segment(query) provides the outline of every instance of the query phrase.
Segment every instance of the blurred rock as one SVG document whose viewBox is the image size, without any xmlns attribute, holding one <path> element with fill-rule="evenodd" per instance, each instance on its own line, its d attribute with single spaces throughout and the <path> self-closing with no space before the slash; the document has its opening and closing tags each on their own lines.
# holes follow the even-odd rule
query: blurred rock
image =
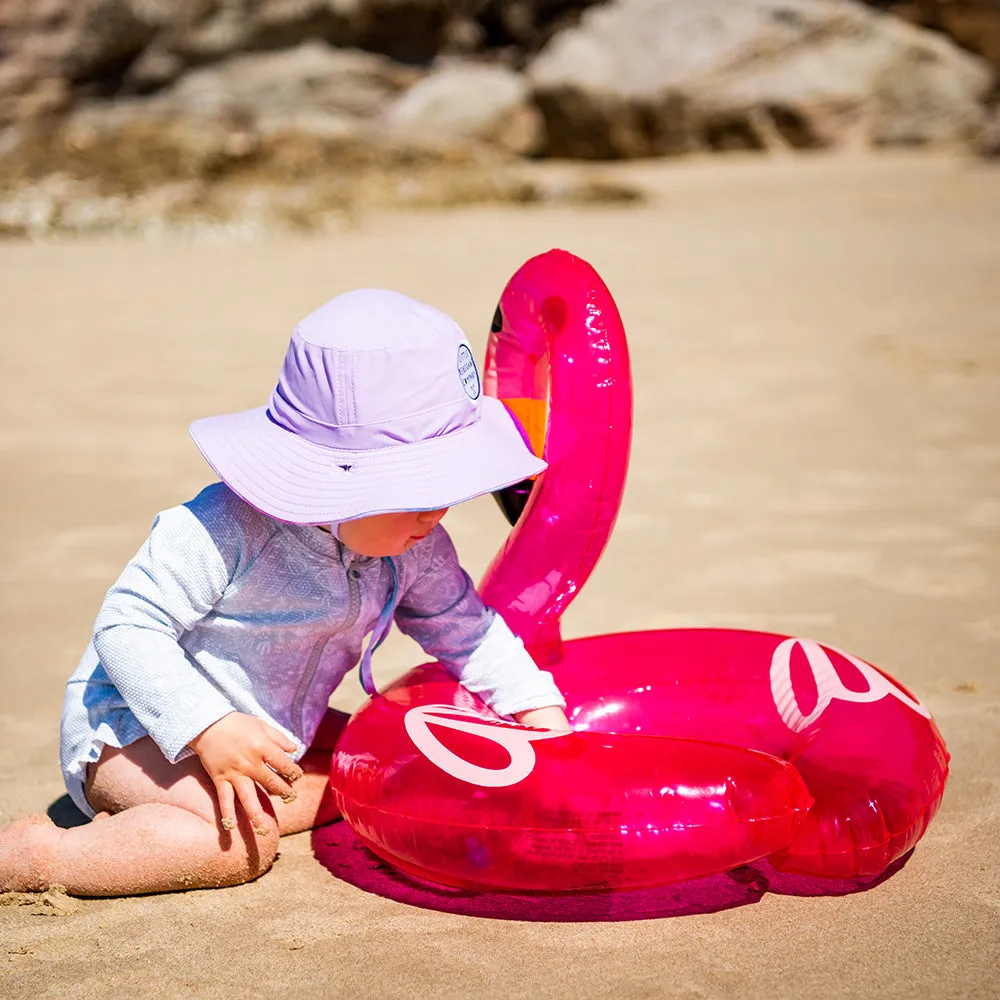
<svg viewBox="0 0 1000 1000">
<path fill-rule="evenodd" d="M 528 83 L 522 75 L 502 66 L 471 63 L 445 64 L 418 82 L 386 108 L 383 121 L 390 127 L 416 133 L 427 133 L 480 140 L 517 154 L 533 153 L 541 145 L 542 123 L 540 113 L 531 103 Z"/>
<path fill-rule="evenodd" d="M 382 56 L 351 49 L 335 49 L 322 42 L 308 42 L 293 48 L 272 52 L 239 55 L 188 73 L 172 86 L 156 94 L 149 103 L 178 115 L 237 118 L 252 122 L 310 113 L 338 112 L 361 117 L 374 117 L 387 102 L 420 78 L 417 71 Z"/>
<path fill-rule="evenodd" d="M 864 13 L 856 23 L 839 25 L 823 43 L 810 41 L 777 59 L 761 61 L 728 76 L 708 90 L 707 144 L 718 146 L 718 136 L 712 131 L 715 118 L 727 114 L 749 122 L 754 118 L 775 131 L 770 137 L 760 127 L 755 132 L 761 146 L 784 144 L 798 148 L 850 146 L 947 145 L 974 146 L 985 124 L 982 103 L 992 76 L 984 64 L 960 51 L 951 42 L 888 17 L 870 18 Z"/>
<path fill-rule="evenodd" d="M 629 157 L 705 149 L 914 144 L 975 144 L 985 125 L 982 101 L 993 76 L 983 61 L 963 52 L 948 40 L 845 0 L 699 0 L 617 0 L 586 12 L 580 25 L 556 36 L 531 65 L 529 74 L 546 123 L 548 155 L 599 158 Z"/>
<path fill-rule="evenodd" d="M 983 67 L 943 39 L 847 0 L 532 0 L 0 0 L 0 126 L 66 113 L 87 104 L 149 95 L 173 114 L 244 119 L 255 128 L 339 132 L 352 128 L 352 116 L 484 141 L 521 153 L 609 159 L 708 149 L 972 142 L 985 125 L 979 99 L 985 88 Z M 964 44 L 1000 60 L 1000 5 L 992 0 L 871 0 L 955 37 Z M 533 93 L 512 72 L 530 61 Z M 463 63 L 440 62 L 441 53 L 461 54 Z M 490 63 L 472 64 L 471 56 L 490 52 Z"/>
<path fill-rule="evenodd" d="M 64 109 L 77 97 L 150 92 L 176 79 L 190 67 L 223 60 L 238 53 L 288 48 L 312 40 L 379 53 L 405 63 L 426 64 L 449 42 L 453 20 L 468 19 L 468 8 L 477 9 L 482 0 L 2 0 L 0 16 L 0 125 Z"/>
<path fill-rule="evenodd" d="M 442 48 L 456 4 L 451 0 L 202 0 L 196 17 L 172 18 L 156 45 L 162 50 L 180 55 L 192 64 L 214 61 L 241 51 L 277 49 L 295 45 L 305 40 L 318 39 L 340 46 L 357 47 L 384 54 L 403 62 L 426 63 Z M 169 6 L 167 0 L 160 0 L 159 6 Z"/>
<path fill-rule="evenodd" d="M 69 105 L 74 89 L 100 93 L 106 79 L 116 77 L 155 36 L 158 26 L 142 8 L 141 0 L 5 0 L 0 9 L 0 125 L 62 110 Z"/>
<path fill-rule="evenodd" d="M 922 27 L 929 28 L 946 34 L 962 47 L 987 59 L 995 68 L 1000 69 L 1000 4 L 995 0 L 901 0 L 874 0 L 872 5 L 902 17 Z"/>
<path fill-rule="evenodd" d="M 484 0 L 479 5 L 478 20 L 485 47 L 508 49 L 514 62 L 520 63 L 522 57 L 536 53 L 556 34 L 577 23 L 584 9 L 606 0 Z"/>
</svg>

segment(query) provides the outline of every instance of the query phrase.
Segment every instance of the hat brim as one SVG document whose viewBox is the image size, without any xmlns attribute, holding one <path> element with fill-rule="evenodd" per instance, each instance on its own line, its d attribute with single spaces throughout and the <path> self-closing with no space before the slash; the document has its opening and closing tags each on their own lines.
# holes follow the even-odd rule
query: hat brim
<svg viewBox="0 0 1000 1000">
<path fill-rule="evenodd" d="M 365 451 L 337 450 L 313 443 L 272 422 L 265 407 L 197 420 L 190 427 L 190 434 L 207 462 L 235 493 L 258 510 L 278 520 L 296 524 L 330 524 L 382 513 L 441 509 L 514 484 L 544 471 L 546 463 L 531 453 L 511 415 L 499 400 L 483 395 L 480 419 L 469 427 L 426 440 Z"/>
</svg>

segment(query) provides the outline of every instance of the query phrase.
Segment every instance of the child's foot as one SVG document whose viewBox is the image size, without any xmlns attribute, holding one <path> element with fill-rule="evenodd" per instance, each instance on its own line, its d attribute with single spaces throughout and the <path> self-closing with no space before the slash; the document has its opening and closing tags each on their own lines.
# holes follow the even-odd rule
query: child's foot
<svg viewBox="0 0 1000 1000">
<path fill-rule="evenodd" d="M 49 887 L 52 860 L 62 832 L 45 814 L 33 814 L 16 821 L 0 832 L 0 891 L 42 892 Z"/>
</svg>

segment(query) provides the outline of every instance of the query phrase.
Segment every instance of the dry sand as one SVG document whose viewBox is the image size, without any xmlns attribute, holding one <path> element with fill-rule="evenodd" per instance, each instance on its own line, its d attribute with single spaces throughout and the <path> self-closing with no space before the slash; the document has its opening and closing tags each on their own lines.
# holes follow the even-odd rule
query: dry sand
<svg viewBox="0 0 1000 1000">
<path fill-rule="evenodd" d="M 447 895 L 423 909 L 365 891 L 319 864 L 309 834 L 287 839 L 275 868 L 254 885 L 126 900 L 8 899 L 0 911 L 0 995 L 6 998 L 249 996 L 267 998 L 572 997 L 963 997 L 1000 997 L 1000 679 L 1000 169 L 945 159 L 897 157 L 874 160 L 728 160 L 630 168 L 655 194 L 646 208 L 487 210 L 372 217 L 338 237 L 247 245 L 90 243 L 0 246 L 2 389 L 0 807 L 3 819 L 47 807 L 63 794 L 56 759 L 62 685 L 80 654 L 103 592 L 141 541 L 155 512 L 191 497 L 211 477 L 185 432 L 191 418 L 263 402 L 294 321 L 333 294 L 358 285 L 386 284 L 452 311 L 481 348 L 500 287 L 525 257 L 556 244 L 589 258 L 609 281 L 628 326 L 635 370 L 636 430 L 630 482 L 621 518 L 603 562 L 565 620 L 566 634 L 687 625 L 731 625 L 802 634 L 852 650 L 895 674 L 928 702 L 953 753 L 953 772 L 941 812 L 907 865 L 874 889 L 834 898 L 719 890 L 707 908 L 681 886 L 659 912 L 717 911 L 637 920 L 504 920 L 452 913 Z M 449 524 L 470 571 L 479 574 L 504 535 L 500 516 L 488 498 L 451 512 Z M 379 659 L 382 681 L 418 661 L 419 651 L 397 638 Z M 352 679 L 334 703 L 354 708 L 361 694 Z M 365 856 L 347 848 L 360 872 Z"/>
</svg>

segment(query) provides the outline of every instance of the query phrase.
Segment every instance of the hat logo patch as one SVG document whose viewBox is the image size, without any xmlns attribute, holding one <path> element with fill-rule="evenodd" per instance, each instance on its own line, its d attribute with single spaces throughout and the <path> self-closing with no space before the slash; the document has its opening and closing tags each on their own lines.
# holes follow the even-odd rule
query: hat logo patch
<svg viewBox="0 0 1000 1000">
<path fill-rule="evenodd" d="M 465 344 L 460 344 L 458 350 L 458 359 L 457 366 L 460 379 L 466 393 L 471 400 L 477 400 L 481 393 L 481 382 L 477 366 L 469 346 Z"/>
</svg>

